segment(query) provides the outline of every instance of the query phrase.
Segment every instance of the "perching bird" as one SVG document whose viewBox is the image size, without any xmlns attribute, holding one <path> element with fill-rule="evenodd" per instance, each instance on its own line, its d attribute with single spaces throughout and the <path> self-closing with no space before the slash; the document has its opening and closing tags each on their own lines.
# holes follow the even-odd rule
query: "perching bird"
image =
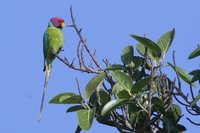
<svg viewBox="0 0 200 133">
<path fill-rule="evenodd" d="M 60 52 L 63 47 L 64 40 L 63 35 L 62 29 L 64 26 L 64 20 L 62 18 L 58 17 L 55 17 L 51 18 L 48 24 L 48 26 L 45 32 L 44 31 L 43 40 L 43 45 L 44 63 L 44 70 L 46 74 L 45 75 L 45 83 L 44 85 L 42 98 L 41 105 L 40 109 L 38 122 L 40 122 L 42 114 L 43 105 L 44 101 L 44 98 L 46 93 L 48 81 L 51 71 L 53 60 L 54 62 L 55 57 L 52 53 L 51 51 L 54 51 L 57 55 Z"/>
</svg>

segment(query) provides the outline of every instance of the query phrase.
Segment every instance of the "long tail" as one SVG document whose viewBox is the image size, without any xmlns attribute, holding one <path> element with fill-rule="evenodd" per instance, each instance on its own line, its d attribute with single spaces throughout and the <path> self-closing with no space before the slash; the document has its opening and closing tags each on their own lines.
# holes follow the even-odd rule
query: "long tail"
<svg viewBox="0 0 200 133">
<path fill-rule="evenodd" d="M 41 120 L 43 107 L 45 95 L 46 94 L 47 86 L 49 78 L 51 71 L 51 66 L 50 65 L 46 65 L 45 69 L 46 67 L 46 71 L 44 72 L 46 72 L 45 81 L 43 92 L 41 104 L 40 109 L 38 120 L 39 123 Z"/>
</svg>

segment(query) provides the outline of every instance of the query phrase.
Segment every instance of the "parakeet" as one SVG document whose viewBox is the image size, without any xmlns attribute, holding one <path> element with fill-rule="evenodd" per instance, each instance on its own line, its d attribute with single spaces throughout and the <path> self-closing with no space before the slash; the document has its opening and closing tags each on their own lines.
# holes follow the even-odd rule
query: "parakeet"
<svg viewBox="0 0 200 133">
<path fill-rule="evenodd" d="M 45 81 L 44 85 L 42 98 L 41 105 L 40 109 L 38 122 L 40 122 L 42 114 L 43 105 L 44 101 L 44 98 L 46 93 L 48 81 L 51 72 L 52 66 L 52 64 L 55 58 L 56 57 L 52 54 L 51 50 L 55 52 L 57 55 L 60 52 L 63 47 L 64 40 L 63 36 L 62 27 L 63 29 L 65 22 L 64 24 L 64 19 L 63 19 L 59 17 L 54 17 L 52 18 L 51 18 L 48 24 L 48 26 L 45 32 L 44 31 L 43 40 L 43 46 L 44 64 L 44 70 L 42 71 L 45 71 Z"/>
</svg>

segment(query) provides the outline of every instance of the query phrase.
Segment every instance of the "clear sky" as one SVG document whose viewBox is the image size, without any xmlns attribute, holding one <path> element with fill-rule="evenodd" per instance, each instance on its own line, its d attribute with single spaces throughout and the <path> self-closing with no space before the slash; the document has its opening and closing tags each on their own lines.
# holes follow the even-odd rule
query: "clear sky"
<svg viewBox="0 0 200 133">
<path fill-rule="evenodd" d="M 176 50 L 177 64 L 188 71 L 190 71 L 199 66 L 199 61 L 196 59 L 189 61 L 185 61 L 190 53 L 200 41 L 200 16 L 199 9 L 200 1 L 196 0 L 191 1 L 169 0 L 164 1 L 158 0 L 141 0 L 137 1 L 131 0 L 122 1 L 110 0 L 103 0 L 99 1 L 89 0 L 85 1 L 76 0 L 2 0 L 0 3 L 1 48 L 0 53 L 1 60 L 0 71 L 0 103 L 1 107 L 0 112 L 0 133 L 56 133 L 73 133 L 77 125 L 76 113 L 67 114 L 65 112 L 68 106 L 64 105 L 56 105 L 48 104 L 48 101 L 57 94 L 68 91 L 77 92 L 76 86 L 75 77 L 79 78 L 82 90 L 82 93 L 86 84 L 93 75 L 82 74 L 69 69 L 63 64 L 56 59 L 54 63 L 51 77 L 49 83 L 44 107 L 42 120 L 39 125 L 37 122 L 44 81 L 43 64 L 42 41 L 43 33 L 51 16 L 60 16 L 64 18 L 67 24 L 71 24 L 69 9 L 70 5 L 73 5 L 74 13 L 78 26 L 83 28 L 83 34 L 92 50 L 97 49 L 97 57 L 100 59 L 108 57 L 111 63 L 120 63 L 120 54 L 123 48 L 128 45 L 133 45 L 137 42 L 128 35 L 134 33 L 140 35 L 146 35 L 156 41 L 163 33 L 176 27 L 176 33 L 174 41 L 165 61 L 171 61 L 172 50 Z M 63 29 L 65 40 L 64 49 L 66 50 L 59 55 L 65 56 L 71 60 L 75 57 L 78 40 L 77 36 L 72 28 Z M 94 120 L 94 124 L 88 133 L 106 132 L 115 133 L 116 129 L 100 125 Z M 194 132 L 199 129 L 188 122 L 184 116 L 182 123 L 186 125 L 188 132 Z M 185 85 L 183 89 L 186 91 L 190 88 Z M 172 75 L 171 79 L 175 78 Z"/>
</svg>

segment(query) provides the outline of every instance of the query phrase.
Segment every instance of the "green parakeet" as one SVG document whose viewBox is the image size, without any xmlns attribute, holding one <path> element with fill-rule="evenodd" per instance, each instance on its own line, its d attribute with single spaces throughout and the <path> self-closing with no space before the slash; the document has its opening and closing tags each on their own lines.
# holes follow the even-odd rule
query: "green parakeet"
<svg viewBox="0 0 200 133">
<path fill-rule="evenodd" d="M 51 18 L 48 24 L 48 26 L 45 32 L 44 31 L 43 40 L 43 45 L 44 63 L 44 70 L 42 71 L 45 71 L 45 83 L 44 85 L 42 98 L 41 105 L 40 109 L 38 122 L 40 122 L 42 114 L 43 105 L 44 101 L 44 98 L 46 93 L 48 81 L 51 72 L 52 66 L 52 64 L 55 58 L 55 57 L 51 52 L 52 49 L 57 55 L 63 47 L 64 40 L 63 35 L 62 29 L 64 26 L 64 20 L 62 18 L 58 17 L 54 17 L 52 18 Z"/>
</svg>

